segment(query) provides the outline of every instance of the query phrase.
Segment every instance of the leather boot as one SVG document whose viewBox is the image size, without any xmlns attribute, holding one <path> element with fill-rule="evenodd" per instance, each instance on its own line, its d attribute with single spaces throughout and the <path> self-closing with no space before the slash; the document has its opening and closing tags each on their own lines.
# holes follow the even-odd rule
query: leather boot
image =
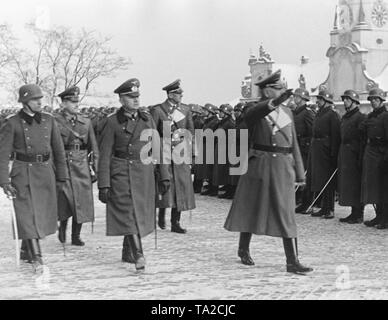
<svg viewBox="0 0 388 320">
<path fill-rule="evenodd" d="M 188 231 L 185 229 L 184 229 L 180 226 L 180 222 L 181 212 L 177 211 L 177 209 L 176 208 L 172 208 L 171 213 L 171 232 L 180 233 L 180 234 L 184 234 Z"/>
<path fill-rule="evenodd" d="M 229 185 L 228 184 L 225 188 L 226 192 L 225 193 L 218 196 L 218 198 L 223 199 L 232 199 L 233 197 L 233 186 Z"/>
<path fill-rule="evenodd" d="M 26 239 L 26 244 L 31 257 L 32 257 L 32 265 L 34 269 L 34 272 L 39 272 L 44 270 L 42 268 L 44 264 L 43 262 L 41 250 L 40 246 L 39 241 L 38 239 L 28 239 L 27 241 Z"/>
<path fill-rule="evenodd" d="M 364 207 L 365 206 L 361 205 L 357 207 L 352 207 L 353 213 L 350 218 L 347 222 L 349 224 L 358 224 L 363 222 Z"/>
<path fill-rule="evenodd" d="M 252 235 L 253 234 L 244 232 L 240 233 L 239 243 L 238 256 L 239 257 L 241 258 L 241 262 L 245 265 L 251 266 L 255 264 L 253 260 L 250 255 L 249 249 L 249 245 L 251 240 Z"/>
<path fill-rule="evenodd" d="M 124 236 L 123 242 L 122 255 L 122 262 L 130 263 L 134 264 L 135 263 L 135 259 L 133 254 L 131 248 L 128 236 Z"/>
<path fill-rule="evenodd" d="M 298 258 L 297 239 L 287 238 L 283 238 L 283 242 L 286 258 L 287 263 L 287 267 L 286 268 L 287 272 L 298 274 L 304 274 L 313 271 L 313 269 L 309 267 L 304 266 L 299 262 Z"/>
<path fill-rule="evenodd" d="M 163 208 L 161 208 L 159 209 L 158 218 L 158 225 L 160 228 L 160 229 L 164 230 L 166 229 L 165 216 L 165 210 L 167 209 Z"/>
<path fill-rule="evenodd" d="M 66 232 L 68 220 L 67 218 L 66 220 L 62 221 L 59 222 L 58 234 L 58 238 L 61 243 L 65 243 L 66 241 Z"/>
<path fill-rule="evenodd" d="M 81 240 L 80 236 L 80 233 L 82 228 L 82 224 L 78 223 L 73 217 L 72 226 L 72 243 L 70 244 L 77 246 L 83 246 L 86 244 Z"/>
<path fill-rule="evenodd" d="M 202 180 L 198 180 L 196 178 L 193 183 L 194 193 L 201 193 L 202 187 Z"/>
<path fill-rule="evenodd" d="M 140 236 L 136 234 L 133 235 L 127 235 L 128 241 L 135 260 L 135 266 L 136 270 L 140 271 L 145 269 L 145 259 L 143 253 Z"/>
<path fill-rule="evenodd" d="M 32 263 L 32 256 L 31 256 L 26 242 L 28 241 L 26 240 L 22 240 L 21 244 L 20 253 L 20 260 L 22 260 L 28 263 Z"/>
</svg>

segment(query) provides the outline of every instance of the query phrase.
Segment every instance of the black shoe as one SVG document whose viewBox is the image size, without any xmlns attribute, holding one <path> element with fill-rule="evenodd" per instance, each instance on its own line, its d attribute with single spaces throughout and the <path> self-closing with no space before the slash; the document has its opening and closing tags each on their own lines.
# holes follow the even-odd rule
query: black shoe
<svg viewBox="0 0 388 320">
<path fill-rule="evenodd" d="M 313 217 L 320 217 L 326 215 L 327 212 L 324 210 L 322 209 L 316 212 L 312 212 L 311 215 Z"/>
<path fill-rule="evenodd" d="M 300 205 L 295 209 L 295 213 L 300 214 L 306 214 L 307 209 L 309 208 L 302 204 Z"/>
<path fill-rule="evenodd" d="M 344 223 L 348 223 L 349 221 L 354 219 L 351 213 L 350 215 L 344 218 L 340 218 L 339 221 L 340 222 Z"/>
<path fill-rule="evenodd" d="M 332 211 L 327 212 L 324 216 L 323 214 L 322 218 L 327 219 L 333 219 L 334 217 L 334 212 Z"/>
<path fill-rule="evenodd" d="M 255 264 L 253 260 L 250 255 L 249 251 L 239 249 L 238 251 L 238 255 L 241 259 L 242 264 L 250 266 L 256 265 Z"/>
<path fill-rule="evenodd" d="M 297 259 L 295 262 L 291 264 L 287 264 L 286 268 L 287 272 L 297 274 L 303 274 L 314 271 L 312 270 L 314 269 L 309 267 L 303 266 Z"/>
<path fill-rule="evenodd" d="M 368 227 L 373 227 L 379 224 L 380 224 L 380 219 L 378 219 L 377 217 L 369 221 L 366 221 L 365 220 L 364 225 Z"/>
<path fill-rule="evenodd" d="M 130 235 L 126 236 L 128 239 L 129 244 L 135 260 L 135 267 L 137 271 L 144 271 L 145 269 L 145 260 L 142 247 L 141 240 L 139 236 L 140 235 L 134 234 L 136 235 Z"/>
<path fill-rule="evenodd" d="M 352 218 L 348 220 L 347 223 L 350 224 L 360 224 L 364 221 L 363 220 L 362 218 Z"/>
<path fill-rule="evenodd" d="M 71 244 L 75 246 L 84 246 L 85 244 L 86 243 L 82 241 L 80 237 L 73 238 L 72 236 L 72 240 Z"/>
<path fill-rule="evenodd" d="M 376 224 L 376 229 L 382 230 L 384 229 L 388 229 L 388 222 L 383 222 L 379 223 L 377 226 Z"/>
<path fill-rule="evenodd" d="M 179 223 L 175 223 L 171 225 L 171 232 L 180 233 L 180 234 L 184 234 L 188 231 L 187 230 L 182 228 Z"/>
<path fill-rule="evenodd" d="M 223 199 L 233 199 L 233 195 L 234 196 L 232 192 L 230 191 L 229 191 L 225 192 L 225 193 L 218 196 L 218 198 Z"/>
</svg>

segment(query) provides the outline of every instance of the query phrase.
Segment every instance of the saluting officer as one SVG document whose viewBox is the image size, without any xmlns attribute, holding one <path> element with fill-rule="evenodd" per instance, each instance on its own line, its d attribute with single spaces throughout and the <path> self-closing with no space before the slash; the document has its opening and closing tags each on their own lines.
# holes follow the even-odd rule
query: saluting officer
<svg viewBox="0 0 388 320">
<path fill-rule="evenodd" d="M 86 244 L 79 238 L 83 223 L 94 222 L 94 208 L 92 184 L 92 179 L 90 168 L 96 169 L 99 155 L 97 144 L 91 120 L 88 119 L 78 114 L 79 95 L 80 91 L 78 87 L 74 86 L 67 89 L 58 95 L 61 99 L 61 109 L 55 116 L 62 138 L 66 153 L 67 166 L 69 173 L 70 179 L 58 189 L 58 217 L 59 223 L 58 238 L 61 243 L 66 243 L 66 232 L 68 220 L 72 216 L 72 227 L 71 244 L 77 246 L 83 246 Z"/>
<path fill-rule="evenodd" d="M 0 185 L 7 195 L 14 197 L 13 203 L 16 216 L 19 238 L 23 239 L 21 257 L 22 259 L 33 263 L 35 270 L 40 269 L 43 262 L 39 240 L 57 231 L 57 206 L 56 181 L 61 184 L 69 178 L 66 168 L 65 152 L 58 128 L 54 119 L 51 115 L 41 112 L 43 94 L 39 86 L 32 84 L 22 86 L 19 90 L 19 101 L 24 106 L 18 113 L 7 120 L 0 132 Z M 12 168 L 10 175 L 8 169 L 10 157 L 13 161 Z"/>
<path fill-rule="evenodd" d="M 282 238 L 287 262 L 286 271 L 293 273 L 306 273 L 313 270 L 304 266 L 298 261 L 297 240 L 297 228 L 295 218 L 295 183 L 303 184 L 305 180 L 303 164 L 299 149 L 291 110 L 280 105 L 292 95 L 292 90 L 285 90 L 285 84 L 280 80 L 281 72 L 280 70 L 256 84 L 261 88 L 261 101 L 251 104 L 245 115 L 245 120 L 251 133 L 251 143 L 248 158 L 248 168 L 246 174 L 241 176 L 232 205 L 224 226 L 229 231 L 240 232 L 238 255 L 244 265 L 255 265 L 249 253 L 249 246 L 252 234 L 273 236 Z"/>
<path fill-rule="evenodd" d="M 373 110 L 362 124 L 361 129 L 367 139 L 367 143 L 364 154 L 362 178 L 362 202 L 365 204 L 375 204 L 376 216 L 374 219 L 365 222 L 366 226 L 371 227 L 375 226 L 379 229 L 384 229 L 388 228 L 388 113 L 384 104 L 386 98 L 383 90 L 377 88 L 371 90 L 368 97 Z"/>
<path fill-rule="evenodd" d="M 296 105 L 296 109 L 293 111 L 296 132 L 299 146 L 305 169 L 309 171 L 308 164 L 308 155 L 310 150 L 310 146 L 312 137 L 312 130 L 314 118 L 315 117 L 314 113 L 311 109 L 307 104 L 310 100 L 310 96 L 308 90 L 301 88 L 297 88 L 294 93 L 294 101 Z M 307 187 L 297 192 L 297 203 L 300 202 L 300 205 L 295 209 L 296 213 L 305 213 L 312 201 L 313 194 Z"/>
<path fill-rule="evenodd" d="M 190 108 L 181 102 L 183 95 L 183 90 L 180 85 L 180 80 L 177 80 L 161 89 L 167 92 L 167 100 L 161 104 L 156 105 L 152 107 L 151 112 L 161 138 L 162 136 L 164 141 L 171 138 L 171 152 L 179 143 L 187 143 L 187 139 L 183 139 L 178 133 L 180 129 L 188 130 L 194 138 L 194 126 L 191 113 Z M 161 200 L 157 199 L 157 208 L 159 208 L 159 215 L 158 224 L 161 229 L 166 229 L 165 218 L 165 212 L 166 208 L 171 208 L 171 231 L 178 233 L 186 233 L 186 229 L 182 228 L 180 224 L 181 212 L 194 209 L 195 207 L 195 201 L 190 165 L 184 162 L 180 164 L 174 162 L 174 158 L 171 158 L 171 164 L 167 165 L 170 175 L 171 187 L 167 193 L 163 196 Z M 171 126 L 171 137 L 163 137 L 163 125 Z"/>
<path fill-rule="evenodd" d="M 359 96 L 354 90 L 346 90 L 341 97 L 344 103 L 346 112 L 341 120 L 341 142 L 338 159 L 338 181 L 339 203 L 342 206 L 351 206 L 351 213 L 348 217 L 340 219 L 340 222 L 344 222 L 352 224 L 362 223 L 364 207 L 361 203 L 361 185 L 362 163 L 363 152 L 365 145 L 364 138 L 360 131 L 360 125 L 365 120 L 366 116 L 361 113 L 358 107 L 360 103 Z"/>
<path fill-rule="evenodd" d="M 155 175 L 157 175 L 159 184 L 159 193 L 164 194 L 169 187 L 169 178 L 167 170 L 163 165 L 155 165 L 154 161 L 148 161 L 150 158 L 142 159 L 142 151 L 148 145 L 148 141 L 141 141 L 141 135 L 144 130 L 154 130 L 152 137 L 152 156 L 157 159 L 157 153 L 160 153 L 160 146 L 154 121 L 148 111 L 140 107 L 139 96 L 140 83 L 138 79 L 132 78 L 121 85 L 114 91 L 119 97 L 122 107 L 114 114 L 109 116 L 101 135 L 98 177 L 99 198 L 102 202 L 107 204 L 107 214 L 106 219 L 108 236 L 124 236 L 122 255 L 122 262 L 135 263 L 136 270 L 143 270 L 145 266 L 145 260 L 142 246 L 141 238 L 153 232 L 154 228 L 156 190 L 155 181 Z"/>
<path fill-rule="evenodd" d="M 316 194 L 320 193 L 331 177 L 337 168 L 338 152 L 340 144 L 340 119 L 338 114 L 334 111 L 333 104 L 333 95 L 326 90 L 321 90 L 317 96 L 317 103 L 319 110 L 315 118 L 313 126 L 313 136 L 311 146 L 311 154 L 309 166 L 311 177 L 311 191 L 316 192 Z M 327 186 L 322 194 L 322 210 L 311 214 L 314 218 L 319 216 L 326 219 L 330 219 L 334 218 L 334 209 L 336 180 L 335 176 Z"/>
</svg>

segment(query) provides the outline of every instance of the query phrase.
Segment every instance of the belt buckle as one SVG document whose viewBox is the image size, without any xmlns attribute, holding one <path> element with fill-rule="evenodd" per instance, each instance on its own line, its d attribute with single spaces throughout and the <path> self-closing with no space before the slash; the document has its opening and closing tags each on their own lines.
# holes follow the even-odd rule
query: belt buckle
<svg viewBox="0 0 388 320">
<path fill-rule="evenodd" d="M 43 155 L 36 155 L 36 162 L 41 163 L 43 162 Z"/>
<path fill-rule="evenodd" d="M 74 144 L 74 150 L 76 151 L 80 151 L 80 144 Z"/>
</svg>

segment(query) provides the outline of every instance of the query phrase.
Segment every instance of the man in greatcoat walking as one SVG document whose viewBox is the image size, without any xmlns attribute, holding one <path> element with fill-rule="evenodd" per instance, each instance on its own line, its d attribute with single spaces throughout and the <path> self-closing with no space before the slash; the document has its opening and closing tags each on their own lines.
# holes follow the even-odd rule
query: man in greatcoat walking
<svg viewBox="0 0 388 320">
<path fill-rule="evenodd" d="M 373 109 L 361 126 L 362 132 L 367 139 L 367 143 L 364 154 L 363 163 L 363 168 L 361 184 L 362 185 L 361 198 L 363 204 L 375 204 L 376 216 L 374 219 L 365 222 L 366 226 L 371 227 L 375 226 L 379 229 L 388 229 L 388 113 L 384 104 L 386 98 L 383 90 L 377 88 L 370 91 L 368 98 Z"/>
<path fill-rule="evenodd" d="M 346 112 L 341 120 L 341 143 L 338 158 L 338 181 L 339 203 L 342 206 L 351 206 L 351 214 L 345 218 L 341 218 L 339 221 L 351 224 L 362 223 L 363 217 L 364 207 L 361 202 L 361 184 L 362 164 L 363 152 L 365 145 L 364 138 L 360 131 L 360 125 L 365 120 L 366 116 L 360 112 L 359 107 L 360 102 L 358 94 L 353 90 L 346 90 L 342 96 Z"/>
<path fill-rule="evenodd" d="M 281 75 L 280 70 L 257 83 L 261 90 L 261 100 L 251 105 L 247 111 L 245 118 L 251 138 L 250 148 L 248 156 L 248 168 L 246 174 L 241 176 L 232 205 L 224 226 L 229 231 L 240 232 L 238 255 L 244 265 L 255 265 L 249 253 L 249 245 L 252 234 L 273 236 L 283 238 L 283 242 L 287 264 L 286 271 L 294 273 L 305 273 L 313 270 L 304 266 L 298 261 L 297 240 L 297 228 L 295 218 L 295 183 L 304 185 L 305 181 L 303 163 L 299 149 L 291 109 L 281 106 L 292 94 L 292 90 L 285 90 L 285 86 L 280 79 Z"/>
<path fill-rule="evenodd" d="M 311 144 L 311 150 L 309 167 L 311 178 L 311 191 L 319 194 L 333 175 L 337 167 L 338 154 L 340 143 L 340 119 L 338 114 L 334 111 L 333 104 L 333 95 L 326 90 L 321 90 L 317 96 L 317 103 L 319 110 L 314 120 L 313 129 L 313 136 Z M 311 216 L 316 217 L 321 217 L 326 219 L 330 219 L 334 218 L 334 209 L 336 182 L 337 181 L 335 175 L 322 193 L 321 210 L 312 213 Z"/>
<path fill-rule="evenodd" d="M 181 129 L 187 130 L 194 138 L 194 126 L 191 113 L 190 108 L 181 102 L 183 95 L 183 91 L 180 85 L 180 80 L 177 80 L 161 89 L 167 92 L 167 100 L 161 104 L 156 105 L 152 107 L 151 112 L 153 118 L 156 124 L 160 137 L 163 138 L 164 148 L 168 148 L 173 153 L 175 147 L 182 143 L 188 143 L 191 150 L 192 148 L 192 140 L 188 141 L 188 139 L 183 137 L 179 133 Z M 158 220 L 158 224 L 161 229 L 166 229 L 165 216 L 165 212 L 166 208 L 171 208 L 171 232 L 180 233 L 186 233 L 186 229 L 182 228 L 180 224 L 181 212 L 194 209 L 195 207 L 195 200 L 190 165 L 184 161 L 178 164 L 174 162 L 174 157 L 172 157 L 171 163 L 167 165 L 169 172 L 171 184 L 171 188 L 161 199 L 157 199 L 156 207 L 159 208 Z M 171 136 L 165 138 L 163 130 L 165 126 L 171 128 Z"/>
<path fill-rule="evenodd" d="M 90 120 L 77 114 L 78 108 L 80 89 L 74 86 L 67 89 L 58 95 L 62 99 L 61 109 L 55 116 L 62 138 L 66 153 L 67 166 L 70 179 L 58 189 L 58 217 L 59 223 L 58 238 L 61 243 L 66 243 L 66 231 L 68 220 L 72 216 L 72 227 L 71 244 L 77 246 L 84 246 L 85 244 L 80 237 L 81 228 L 83 223 L 94 222 L 94 208 L 92 184 L 92 179 L 90 168 L 96 171 L 99 153 L 93 128 Z"/>
<path fill-rule="evenodd" d="M 54 119 L 51 115 L 41 112 L 43 94 L 39 86 L 32 84 L 22 86 L 19 90 L 19 101 L 24 106 L 17 114 L 9 118 L 1 129 L 0 134 L 0 185 L 8 196 L 14 197 L 13 202 L 16 216 L 19 238 L 22 239 L 21 258 L 33 264 L 35 270 L 40 269 L 43 264 L 43 259 L 39 240 L 57 231 L 57 206 L 56 183 L 61 184 L 67 180 L 68 176 L 66 168 L 65 153 L 59 130 Z M 13 160 L 11 173 L 9 173 L 8 167 L 10 159 Z"/>
<path fill-rule="evenodd" d="M 136 270 L 145 270 L 145 260 L 142 246 L 141 238 L 153 232 L 155 220 L 156 178 L 159 185 L 159 193 L 164 194 L 169 187 L 169 178 L 167 170 L 163 165 L 154 165 L 153 156 L 157 159 L 160 148 L 155 124 L 149 112 L 144 108 L 140 108 L 139 97 L 140 81 L 133 77 L 121 85 L 113 92 L 119 95 L 122 106 L 115 114 L 109 116 L 101 135 L 98 177 L 99 200 L 107 204 L 106 220 L 108 236 L 124 236 L 122 255 L 122 262 L 135 263 Z M 144 130 L 153 130 L 152 141 L 152 158 L 143 159 L 143 153 L 149 141 L 142 141 L 141 136 Z"/>
</svg>

